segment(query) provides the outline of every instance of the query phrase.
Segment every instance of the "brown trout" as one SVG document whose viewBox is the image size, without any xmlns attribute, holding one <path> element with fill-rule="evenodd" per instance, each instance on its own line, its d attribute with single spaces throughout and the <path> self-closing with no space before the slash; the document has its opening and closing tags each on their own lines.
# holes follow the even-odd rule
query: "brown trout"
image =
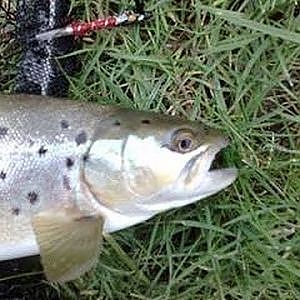
<svg viewBox="0 0 300 300">
<path fill-rule="evenodd" d="M 210 168 L 215 156 L 228 142 L 221 134 L 198 123 L 181 120 L 164 115 L 126 110 L 118 107 L 104 106 L 93 103 L 57 99 L 40 96 L 14 95 L 12 96 L 0 96 L 0 260 L 4 260 L 40 254 L 46 276 L 50 281 L 63 282 L 74 279 L 90 269 L 97 261 L 103 235 L 140 223 L 163 211 L 191 203 L 213 194 L 228 186 L 235 180 L 237 173 L 235 168 L 212 170 Z"/>
</svg>

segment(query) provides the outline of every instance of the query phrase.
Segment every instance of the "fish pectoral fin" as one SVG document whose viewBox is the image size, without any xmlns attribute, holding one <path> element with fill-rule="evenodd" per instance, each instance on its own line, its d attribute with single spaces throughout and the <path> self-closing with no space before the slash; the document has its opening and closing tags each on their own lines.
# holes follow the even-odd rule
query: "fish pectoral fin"
<svg viewBox="0 0 300 300">
<path fill-rule="evenodd" d="M 44 268 L 45 275 L 49 281 L 61 283 L 75 279 L 92 268 L 96 264 L 98 256 L 101 250 L 102 238 L 103 218 L 99 215 L 86 215 L 73 208 L 42 212 L 34 216 L 32 222 L 37 241 L 40 249 L 41 261 Z"/>
</svg>

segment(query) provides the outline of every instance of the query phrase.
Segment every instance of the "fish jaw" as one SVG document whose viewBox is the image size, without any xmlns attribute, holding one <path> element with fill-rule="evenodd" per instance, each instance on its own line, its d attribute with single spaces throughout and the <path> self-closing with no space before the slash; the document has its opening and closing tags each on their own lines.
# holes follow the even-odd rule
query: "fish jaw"
<svg viewBox="0 0 300 300">
<path fill-rule="evenodd" d="M 215 194 L 224 189 L 233 183 L 237 177 L 238 173 L 236 168 L 227 168 L 210 170 L 212 164 L 215 159 L 216 154 L 228 145 L 228 140 L 220 136 L 217 140 L 192 158 L 187 163 L 181 174 L 175 183 L 142 203 L 138 203 L 138 207 L 142 210 L 155 212 L 156 213 L 190 204 Z"/>
<path fill-rule="evenodd" d="M 158 194 L 154 197 L 146 202 L 137 205 L 140 209 L 145 211 L 152 212 L 155 214 L 164 211 L 174 208 L 182 207 L 213 195 L 224 189 L 230 185 L 234 182 L 237 176 L 237 168 L 227 168 L 208 172 L 206 178 L 192 194 L 187 195 L 183 192 L 179 192 L 171 188 L 167 191 Z"/>
</svg>

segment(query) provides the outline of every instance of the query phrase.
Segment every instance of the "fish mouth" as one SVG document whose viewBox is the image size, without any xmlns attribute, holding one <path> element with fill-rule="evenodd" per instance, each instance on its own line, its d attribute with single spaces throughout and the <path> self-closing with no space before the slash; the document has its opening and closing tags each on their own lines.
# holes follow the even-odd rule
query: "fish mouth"
<svg viewBox="0 0 300 300">
<path fill-rule="evenodd" d="M 226 138 L 222 137 L 218 137 L 214 142 L 207 146 L 207 149 L 203 152 L 201 152 L 193 157 L 185 166 L 183 172 L 185 177 L 183 181 L 187 189 L 194 190 L 194 193 L 200 193 L 201 189 L 201 198 L 206 197 L 210 195 L 215 193 L 231 184 L 236 179 L 237 175 L 237 168 L 219 168 L 219 162 L 221 150 L 228 146 L 229 142 Z"/>
<path fill-rule="evenodd" d="M 228 140 L 222 137 L 218 137 L 205 147 L 199 148 L 199 152 L 187 162 L 175 183 L 170 186 L 165 190 L 158 193 L 143 203 L 138 204 L 138 207 L 149 212 L 157 212 L 187 205 L 217 193 L 234 182 L 237 176 L 237 168 L 214 168 L 215 163 L 214 162 L 219 152 L 228 145 Z"/>
</svg>

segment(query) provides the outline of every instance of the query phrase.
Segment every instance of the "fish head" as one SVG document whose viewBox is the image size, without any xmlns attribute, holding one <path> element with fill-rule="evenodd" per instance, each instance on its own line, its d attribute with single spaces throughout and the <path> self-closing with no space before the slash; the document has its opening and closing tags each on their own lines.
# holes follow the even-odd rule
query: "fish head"
<svg viewBox="0 0 300 300">
<path fill-rule="evenodd" d="M 186 121 L 163 115 L 126 111 L 120 111 L 119 113 L 101 122 L 98 129 L 89 152 L 89 157 L 86 161 L 84 171 L 85 180 L 89 187 L 100 203 L 121 214 L 132 215 L 151 216 L 163 211 L 191 203 L 216 193 L 229 185 L 235 180 L 237 173 L 235 168 L 212 170 L 210 169 L 217 153 L 228 144 L 227 138 L 215 130 L 208 128 L 197 122 Z"/>
</svg>

